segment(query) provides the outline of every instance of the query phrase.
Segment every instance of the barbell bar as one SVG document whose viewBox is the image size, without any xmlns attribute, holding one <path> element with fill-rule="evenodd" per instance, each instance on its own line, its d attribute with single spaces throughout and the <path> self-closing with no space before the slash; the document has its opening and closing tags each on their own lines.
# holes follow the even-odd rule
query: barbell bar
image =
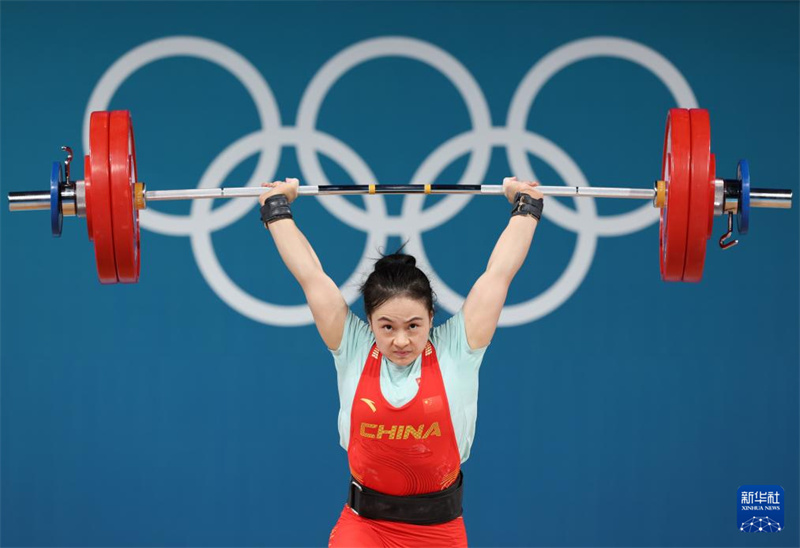
<svg viewBox="0 0 800 548">
<path fill-rule="evenodd" d="M 298 196 L 393 194 L 439 194 L 504 195 L 502 185 L 495 184 L 467 185 L 437 184 L 426 185 L 402 184 L 395 185 L 377 184 L 373 185 L 330 185 L 320 186 L 306 185 L 298 187 Z M 255 198 L 271 189 L 263 187 L 221 187 L 210 189 L 188 189 L 159 191 L 145 190 L 142 195 L 145 203 L 152 202 L 203 199 Z M 649 189 L 607 187 L 537 186 L 537 190 L 548 196 L 569 198 L 578 197 L 631 199 L 656 201 L 657 188 Z M 8 192 L 9 211 L 51 210 L 51 195 L 49 191 Z M 750 206 L 756 208 L 791 208 L 792 191 L 781 189 L 751 189 Z M 63 216 L 74 216 L 85 217 L 85 214 L 78 214 L 74 203 L 64 209 Z M 66 189 L 62 191 L 63 201 L 75 200 L 75 189 Z M 738 180 L 716 180 L 715 182 L 727 185 L 739 184 Z M 737 212 L 737 203 L 731 203 L 728 207 Z"/>
<path fill-rule="evenodd" d="M 537 187 L 545 196 L 608 198 L 648 200 L 660 211 L 659 246 L 661 276 L 664 281 L 698 282 L 702 277 L 707 240 L 711 235 L 714 217 L 728 215 L 727 231 L 719 240 L 720 247 L 726 250 L 739 242 L 731 239 L 735 214 L 739 235 L 748 233 L 750 208 L 792 208 L 792 190 L 783 189 L 750 188 L 749 162 L 742 160 L 737 165 L 737 179 L 717 179 L 715 173 L 715 158 L 710 148 L 710 125 L 708 111 L 701 109 L 672 109 L 668 112 L 663 151 L 661 177 L 650 189 L 632 188 L 541 186 Z M 73 156 L 70 147 L 61 147 L 67 153 L 63 173 L 59 161 L 52 165 L 49 191 L 8 192 L 9 211 L 51 210 L 51 234 L 61 236 L 63 216 L 86 217 L 90 240 L 94 242 L 98 276 L 103 284 L 138 282 L 140 270 L 140 246 L 138 212 L 146 208 L 148 202 L 201 199 L 254 198 L 267 191 L 265 187 L 229 187 L 209 189 L 149 190 L 138 180 L 132 123 L 129 111 L 93 112 L 90 121 L 90 153 L 85 158 L 85 180 L 70 180 L 70 166 Z M 370 185 L 340 185 L 302 186 L 297 190 L 300 196 L 392 194 L 445 194 L 504 195 L 502 185 L 404 184 L 374 184 Z"/>
</svg>

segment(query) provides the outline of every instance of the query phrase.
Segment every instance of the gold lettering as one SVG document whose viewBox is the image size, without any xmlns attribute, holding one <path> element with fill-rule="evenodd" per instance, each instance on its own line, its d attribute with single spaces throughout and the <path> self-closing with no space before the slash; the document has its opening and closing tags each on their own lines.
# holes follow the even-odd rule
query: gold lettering
<svg viewBox="0 0 800 548">
<path fill-rule="evenodd" d="M 360 431 L 360 435 L 363 437 L 371 438 L 375 438 L 375 434 L 369 433 L 366 432 L 367 427 L 373 429 L 378 427 L 374 424 L 364 423 L 362 421 Z"/>
<path fill-rule="evenodd" d="M 412 435 L 416 439 L 421 439 L 424 427 L 424 424 L 420 424 L 419 429 L 415 429 L 412 425 L 407 425 L 404 432 L 403 439 L 408 439 L 409 435 Z"/>
<path fill-rule="evenodd" d="M 425 439 L 432 436 L 442 437 L 439 422 L 435 422 L 426 429 L 425 424 L 421 424 L 417 427 L 410 425 L 393 425 L 389 428 L 382 424 L 378 425 L 362 422 L 360 428 L 360 435 L 367 438 L 378 439 L 386 438 L 392 440 L 408 439 L 410 436 L 416 439 Z"/>
<path fill-rule="evenodd" d="M 396 429 L 397 431 L 397 425 L 391 427 L 393 428 L 386 430 L 382 424 L 378 426 L 377 439 L 381 439 L 383 434 L 388 434 L 389 439 L 395 439 Z"/>
<path fill-rule="evenodd" d="M 441 437 L 441 433 L 438 422 L 434 422 L 430 427 L 426 433 L 424 434 L 423 439 L 424 439 L 432 435 Z"/>
</svg>

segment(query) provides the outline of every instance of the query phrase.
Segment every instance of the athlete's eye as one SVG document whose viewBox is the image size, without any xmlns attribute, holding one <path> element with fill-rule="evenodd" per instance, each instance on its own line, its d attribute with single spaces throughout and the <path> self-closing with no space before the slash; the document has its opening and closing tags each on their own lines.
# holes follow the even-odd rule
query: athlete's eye
<svg viewBox="0 0 800 548">
<path fill-rule="evenodd" d="M 410 324 L 410 328 L 412 329 L 416 329 L 418 326 L 419 328 L 418 324 Z"/>
<path fill-rule="evenodd" d="M 392 329 L 392 326 L 388 325 L 384 325 L 383 327 L 382 325 L 382 329 L 389 331 Z"/>
</svg>

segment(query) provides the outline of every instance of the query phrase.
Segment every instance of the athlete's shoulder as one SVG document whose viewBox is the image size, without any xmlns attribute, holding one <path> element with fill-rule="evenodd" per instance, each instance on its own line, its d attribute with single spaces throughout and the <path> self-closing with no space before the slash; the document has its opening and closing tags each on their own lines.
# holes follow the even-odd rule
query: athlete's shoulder
<svg viewBox="0 0 800 548">
<path fill-rule="evenodd" d="M 436 348 L 437 347 L 442 344 L 447 344 L 450 340 L 459 336 L 460 332 L 464 331 L 463 313 L 460 309 L 459 311 L 431 330 L 430 339 Z"/>
<path fill-rule="evenodd" d="M 349 359 L 367 353 L 374 342 L 374 335 L 368 324 L 351 310 L 353 309 L 348 309 L 348 313 L 345 323 L 342 336 L 342 340 L 338 349 L 332 352 L 334 356 Z"/>
<path fill-rule="evenodd" d="M 438 355 L 443 357 L 448 356 L 460 364 L 464 362 L 474 362 L 478 366 L 487 347 L 479 349 L 471 349 L 468 344 L 463 314 L 462 310 L 459 311 L 442 324 L 433 329 L 430 337 Z"/>
</svg>

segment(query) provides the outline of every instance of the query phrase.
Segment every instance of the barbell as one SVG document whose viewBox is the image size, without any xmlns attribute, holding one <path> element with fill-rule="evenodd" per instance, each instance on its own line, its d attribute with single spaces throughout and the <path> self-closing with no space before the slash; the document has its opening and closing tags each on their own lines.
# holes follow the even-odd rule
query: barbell
<svg viewBox="0 0 800 548">
<path fill-rule="evenodd" d="M 659 257 L 661 276 L 664 281 L 698 282 L 702 279 L 707 241 L 712 234 L 714 216 L 727 215 L 727 231 L 718 241 L 723 250 L 739 243 L 730 239 L 733 232 L 733 216 L 737 217 L 737 230 L 740 235 L 748 233 L 751 208 L 791 208 L 792 190 L 751 188 L 748 161 L 739 160 L 735 179 L 716 179 L 715 155 L 711 152 L 710 121 L 707 109 L 676 109 L 668 111 L 663 149 L 661 178 L 649 189 L 548 186 L 537 187 L 544 195 L 562 197 L 619 198 L 649 200 L 660 210 L 659 239 Z M 61 235 L 64 216 L 86 217 L 89 240 L 93 241 L 99 281 L 104 284 L 135 283 L 139 280 L 141 262 L 139 212 L 152 201 L 257 197 L 267 190 L 262 187 L 250 187 L 149 191 L 138 178 L 133 130 L 130 111 L 101 111 L 90 114 L 90 153 L 84 157 L 84 181 L 70 179 L 70 164 L 74 155 L 69 147 L 61 147 L 67 154 L 63 171 L 60 161 L 52 164 L 49 191 L 8 192 L 10 211 L 49 210 L 51 214 L 51 232 L 55 238 Z M 386 194 L 454 194 L 503 195 L 502 185 L 404 184 L 398 185 L 353 185 L 300 186 L 299 196 Z"/>
</svg>

